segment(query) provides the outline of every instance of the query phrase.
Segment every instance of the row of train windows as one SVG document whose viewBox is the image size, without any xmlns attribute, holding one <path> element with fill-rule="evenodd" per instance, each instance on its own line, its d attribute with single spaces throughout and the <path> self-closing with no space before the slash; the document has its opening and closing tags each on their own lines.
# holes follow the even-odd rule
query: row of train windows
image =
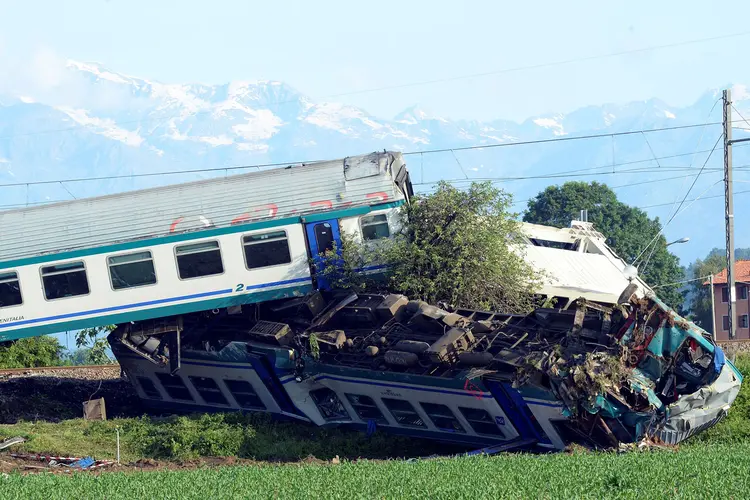
<svg viewBox="0 0 750 500">
<path fill-rule="evenodd" d="M 448 406 L 436 403 L 418 402 L 420 406 L 436 428 L 442 431 L 461 433 L 467 432 Z M 427 426 L 411 403 L 405 400 L 386 398 L 380 399 L 398 424 L 405 427 L 426 428 Z M 249 382 L 240 380 L 222 379 L 225 385 L 239 406 L 246 409 L 261 410 L 267 409 Z M 476 434 L 488 435 L 504 437 L 504 434 L 487 411 L 479 408 L 457 407 Z M 388 425 L 388 422 L 372 398 L 366 395 L 346 394 L 347 399 L 361 420 L 366 421 L 372 420 L 381 425 Z M 229 406 L 228 402 L 214 379 L 202 377 L 188 376 L 189 380 L 206 404 Z M 157 378 L 171 399 L 186 401 L 195 401 L 181 377 L 164 373 L 156 373 Z M 328 388 L 314 391 L 311 395 L 319 407 L 325 401 L 329 403 L 325 409 L 330 411 L 332 404 L 339 400 Z M 162 399 L 152 380 L 138 376 L 138 382 L 148 398 Z M 348 417 L 348 413 L 341 407 L 344 413 L 336 417 Z M 324 410 L 324 416 L 334 417 Z"/>
<path fill-rule="evenodd" d="M 431 420 L 435 427 L 442 431 L 460 433 L 467 433 L 465 429 L 448 406 L 436 403 L 418 402 L 427 417 Z M 422 428 L 427 427 L 421 416 L 410 402 L 405 400 L 389 398 L 381 398 L 382 402 L 399 425 L 407 427 Z M 457 407 L 476 434 L 480 434 L 504 437 L 504 434 L 492 417 L 486 410 L 475 408 Z M 374 421 L 378 424 L 389 425 L 373 398 L 364 395 L 346 394 L 347 399 L 360 419 L 364 421 Z M 336 405 L 338 398 L 332 390 L 327 388 L 313 391 L 311 395 L 326 419 L 346 418 L 348 414 L 342 405 Z M 337 407 L 340 413 L 336 415 L 332 414 L 331 410 Z"/>
<path fill-rule="evenodd" d="M 112 289 L 119 290 L 155 284 L 157 281 L 153 257 L 150 250 L 107 257 L 108 268 Z M 224 270 L 220 247 L 216 240 L 174 247 L 179 278 L 184 280 L 222 274 Z M 243 236 L 242 241 L 246 266 L 249 270 L 290 263 L 291 257 L 286 231 L 275 231 L 263 234 Z M 41 267 L 41 275 L 43 288 L 46 299 L 51 300 L 89 294 L 89 285 L 85 266 L 83 261 Z M 19 278 L 16 272 L 0 273 L 0 308 L 22 304 L 22 297 Z"/>
</svg>

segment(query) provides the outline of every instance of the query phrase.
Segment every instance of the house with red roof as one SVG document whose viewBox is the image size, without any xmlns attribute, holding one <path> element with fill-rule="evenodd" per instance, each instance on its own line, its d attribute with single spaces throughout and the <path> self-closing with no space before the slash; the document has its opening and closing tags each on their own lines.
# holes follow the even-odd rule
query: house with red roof
<svg viewBox="0 0 750 500">
<path fill-rule="evenodd" d="M 735 278 L 736 302 L 734 314 L 736 319 L 735 330 L 737 340 L 745 340 L 750 339 L 750 301 L 748 297 L 748 285 L 750 285 L 750 259 L 735 262 Z M 726 268 L 713 276 L 715 321 L 714 330 L 717 340 L 729 340 L 729 323 L 728 314 L 729 292 L 727 284 L 727 272 Z M 707 280 L 704 284 L 709 285 Z"/>
</svg>

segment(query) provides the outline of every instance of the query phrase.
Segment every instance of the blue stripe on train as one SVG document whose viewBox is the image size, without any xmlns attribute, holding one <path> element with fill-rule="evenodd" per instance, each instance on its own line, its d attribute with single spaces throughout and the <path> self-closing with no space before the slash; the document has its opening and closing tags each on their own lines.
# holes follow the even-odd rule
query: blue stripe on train
<svg viewBox="0 0 750 500">
<path fill-rule="evenodd" d="M 0 324 L 0 329 L 15 326 L 45 322 L 91 315 L 137 308 L 182 301 L 228 294 L 233 292 L 233 289 L 229 288 L 220 290 L 147 301 L 84 311 L 80 311 L 59 315 L 18 321 Z M 251 290 L 304 282 L 310 281 L 310 277 L 299 278 L 256 285 L 247 286 L 244 290 Z"/>
</svg>

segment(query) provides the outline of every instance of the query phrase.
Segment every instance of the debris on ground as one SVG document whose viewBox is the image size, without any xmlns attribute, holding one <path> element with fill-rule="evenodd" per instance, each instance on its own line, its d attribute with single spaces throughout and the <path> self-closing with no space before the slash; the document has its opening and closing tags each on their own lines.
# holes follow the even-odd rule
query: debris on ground
<svg viewBox="0 0 750 500">
<path fill-rule="evenodd" d="M 16 460 L 31 462 L 42 462 L 45 466 L 39 466 L 31 464 L 26 464 L 22 467 L 34 469 L 44 468 L 66 470 L 93 470 L 114 465 L 116 462 L 108 460 L 96 460 L 91 457 L 72 457 L 56 456 L 37 454 L 16 454 L 14 453 L 9 455 Z"/>
</svg>

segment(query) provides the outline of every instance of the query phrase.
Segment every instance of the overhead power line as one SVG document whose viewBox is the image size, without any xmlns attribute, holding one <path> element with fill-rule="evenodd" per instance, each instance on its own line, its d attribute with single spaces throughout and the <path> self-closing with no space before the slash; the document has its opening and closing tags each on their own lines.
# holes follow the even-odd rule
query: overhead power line
<svg viewBox="0 0 750 500">
<path fill-rule="evenodd" d="M 497 148 L 537 144 L 583 140 L 633 135 L 647 133 L 703 127 L 710 125 L 718 125 L 722 122 L 709 122 L 707 123 L 695 124 L 640 130 L 594 134 L 575 136 L 560 137 L 548 139 L 500 143 L 493 143 L 481 145 L 435 149 L 406 152 L 401 154 L 405 155 L 428 154 L 472 150 Z"/>
<path fill-rule="evenodd" d="M 0 185 L 0 187 L 12 187 L 64 183 L 96 181 L 113 180 L 127 178 L 135 178 L 196 173 L 217 172 L 250 169 L 255 168 L 259 169 L 263 168 L 307 164 L 321 163 L 328 160 L 307 160 L 307 161 L 238 165 L 231 166 L 144 173 L 64 179 L 7 183 Z M 708 122 L 710 123 L 684 125 L 641 130 L 595 134 L 526 141 L 502 143 L 494 143 L 472 146 L 403 152 L 404 156 L 419 154 L 429 154 L 446 152 L 498 148 L 560 142 L 632 135 L 694 128 L 720 124 L 722 122 Z M 659 159 L 681 156 L 681 155 L 661 157 Z M 611 163 L 606 167 L 612 167 Z"/>
</svg>

